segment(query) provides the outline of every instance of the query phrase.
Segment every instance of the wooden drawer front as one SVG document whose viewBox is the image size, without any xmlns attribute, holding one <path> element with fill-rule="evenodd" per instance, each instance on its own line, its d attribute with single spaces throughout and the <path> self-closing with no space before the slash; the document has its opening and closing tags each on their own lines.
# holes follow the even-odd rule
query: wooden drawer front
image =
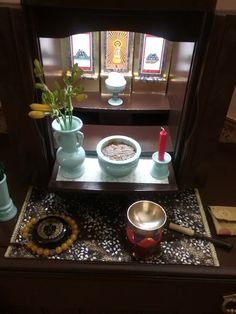
<svg viewBox="0 0 236 314">
<path fill-rule="evenodd" d="M 82 313 L 107 313 L 111 314 L 130 313 L 161 314 L 170 313 L 213 314 L 222 313 L 222 307 L 224 300 L 223 296 L 236 293 L 236 281 L 217 280 L 189 278 L 151 277 L 133 277 L 116 274 L 104 275 L 56 273 L 52 274 L 39 273 L 6 275 L 6 273 L 1 276 L 0 289 L 2 296 L 2 306 L 11 306 L 45 308 L 50 312 L 50 308 L 57 308 L 61 310 L 77 309 L 82 311 Z"/>
</svg>

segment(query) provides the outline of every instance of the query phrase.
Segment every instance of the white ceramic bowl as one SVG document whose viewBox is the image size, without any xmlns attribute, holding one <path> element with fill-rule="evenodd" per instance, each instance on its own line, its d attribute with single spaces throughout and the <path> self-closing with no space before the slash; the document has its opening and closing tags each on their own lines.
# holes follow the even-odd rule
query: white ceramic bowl
<svg viewBox="0 0 236 314">
<path fill-rule="evenodd" d="M 121 73 L 116 72 L 112 72 L 110 73 L 109 73 L 108 77 L 105 81 L 105 86 L 106 84 L 107 88 L 113 92 L 122 92 L 126 85 L 126 81 L 123 74 Z"/>
<path fill-rule="evenodd" d="M 126 176 L 132 172 L 137 167 L 141 153 L 141 148 L 138 142 L 130 137 L 119 135 L 114 135 L 102 139 L 97 145 L 96 150 L 99 164 L 102 170 L 107 174 L 111 176 L 117 177 L 121 177 Z M 126 144 L 134 148 L 135 152 L 134 156 L 125 160 L 113 160 L 103 154 L 102 149 L 111 144 Z"/>
</svg>

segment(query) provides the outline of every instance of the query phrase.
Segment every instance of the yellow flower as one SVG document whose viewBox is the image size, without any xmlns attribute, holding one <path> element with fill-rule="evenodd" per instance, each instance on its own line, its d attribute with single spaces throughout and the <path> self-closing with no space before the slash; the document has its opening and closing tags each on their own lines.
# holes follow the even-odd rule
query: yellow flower
<svg viewBox="0 0 236 314">
<path fill-rule="evenodd" d="M 29 117 L 35 119 L 41 119 L 45 117 L 45 112 L 39 111 L 30 111 L 28 114 Z"/>
<path fill-rule="evenodd" d="M 46 84 L 44 80 L 44 71 L 43 67 L 37 58 L 34 62 L 34 70 L 35 76 L 38 81 L 34 86 L 41 91 L 42 103 L 34 103 L 30 104 L 30 110 L 31 110 L 28 114 L 29 117 L 35 119 L 41 119 L 47 116 L 51 116 L 51 118 L 62 118 L 62 129 L 66 129 L 71 128 L 71 124 L 73 112 L 73 103 L 72 101 L 78 94 L 77 101 L 81 102 L 86 99 L 87 99 L 87 95 L 83 94 L 83 86 L 77 85 L 77 83 L 81 78 L 83 71 L 79 67 L 77 63 L 73 65 L 71 70 L 64 71 L 62 78 L 65 86 L 61 86 L 58 82 L 54 82 L 54 90 L 51 90 Z M 69 119 L 67 118 L 69 115 Z"/>
<path fill-rule="evenodd" d="M 46 104 L 42 104 L 34 103 L 30 105 L 30 108 L 34 111 L 49 112 L 51 111 L 51 109 L 50 105 Z"/>
<path fill-rule="evenodd" d="M 76 97 L 76 100 L 80 102 L 81 102 L 87 99 L 87 95 L 83 93 L 82 94 L 78 94 Z"/>
</svg>

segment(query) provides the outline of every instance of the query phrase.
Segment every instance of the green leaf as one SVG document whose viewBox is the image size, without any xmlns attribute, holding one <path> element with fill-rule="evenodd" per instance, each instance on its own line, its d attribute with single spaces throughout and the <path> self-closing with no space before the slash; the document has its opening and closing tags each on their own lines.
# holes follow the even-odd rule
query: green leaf
<svg viewBox="0 0 236 314">
<path fill-rule="evenodd" d="M 42 90 L 42 91 L 46 91 L 47 90 L 47 86 L 46 88 L 45 84 L 40 83 L 36 83 L 35 86 L 36 88 Z"/>
<path fill-rule="evenodd" d="M 43 69 L 40 63 L 36 58 L 34 61 L 34 72 L 36 77 L 40 79 L 42 79 L 44 74 Z"/>
<path fill-rule="evenodd" d="M 75 95 L 80 94 L 84 92 L 84 87 L 82 86 L 77 86 L 73 88 L 73 93 L 74 91 Z"/>
<path fill-rule="evenodd" d="M 55 81 L 54 84 L 54 88 L 58 90 L 58 92 L 61 88 L 61 87 L 58 81 Z"/>
<path fill-rule="evenodd" d="M 35 84 L 35 88 L 42 90 L 42 103 L 47 104 L 52 108 L 51 117 L 56 117 L 56 118 L 60 117 L 65 118 L 66 115 L 72 115 L 73 109 L 73 105 L 72 101 L 75 96 L 84 92 L 84 88 L 78 84 L 79 79 L 80 79 L 83 72 L 79 67 L 78 64 L 74 64 L 71 69 L 64 72 L 62 78 L 64 85 L 54 80 L 53 90 L 49 89 L 44 80 L 44 70 L 39 60 L 35 59 L 34 62 L 34 72 L 36 77 L 40 81 Z"/>
</svg>

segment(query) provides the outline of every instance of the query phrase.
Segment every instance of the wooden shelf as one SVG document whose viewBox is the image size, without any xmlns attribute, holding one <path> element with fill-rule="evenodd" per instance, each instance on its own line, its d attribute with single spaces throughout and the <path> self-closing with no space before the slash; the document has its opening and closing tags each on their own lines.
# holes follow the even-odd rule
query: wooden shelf
<svg viewBox="0 0 236 314">
<path fill-rule="evenodd" d="M 59 167 L 57 163 L 55 163 L 50 181 L 48 187 L 53 190 L 73 191 L 86 192 L 114 193 L 120 193 L 124 194 L 129 193 L 144 192 L 148 192 L 148 193 L 161 191 L 168 192 L 173 192 L 178 190 L 177 184 L 176 184 L 174 172 L 173 168 L 171 164 L 169 166 L 169 170 L 170 174 L 168 179 L 170 183 L 166 184 L 141 183 L 115 182 L 100 182 L 66 181 L 57 181 L 58 171 Z"/>
<path fill-rule="evenodd" d="M 87 100 L 80 103 L 74 104 L 75 108 L 79 111 L 84 111 L 89 112 L 87 111 L 95 112 L 99 110 L 101 112 L 115 112 L 113 111 L 128 113 L 169 113 L 169 102 L 167 96 L 159 94 L 154 94 L 148 93 L 148 98 L 146 93 L 137 93 L 130 95 L 132 96 L 126 95 L 120 95 L 124 102 L 121 106 L 112 106 L 108 104 L 108 100 L 111 96 L 107 95 L 107 96 L 101 94 L 97 92 L 89 92 Z"/>
<path fill-rule="evenodd" d="M 98 142 L 103 138 L 112 135 L 123 135 L 131 137 L 138 141 L 140 143 L 142 150 L 142 155 L 150 159 L 153 152 L 157 151 L 160 126 L 134 126 L 100 125 L 84 125 L 81 131 L 83 132 L 85 137 L 83 146 L 86 152 L 87 157 L 96 157 L 96 147 Z M 173 168 L 171 163 L 169 166 L 169 183 L 160 183 L 124 182 L 96 182 L 66 181 L 57 181 L 58 168 L 58 164 L 55 163 L 51 179 L 49 183 L 49 188 L 56 190 L 64 190 L 75 191 L 77 190 L 87 192 L 105 192 L 119 193 L 142 192 L 172 191 L 177 191 L 177 186 Z M 167 150 L 169 153 L 173 153 L 173 149 L 170 137 L 168 137 Z"/>
<path fill-rule="evenodd" d="M 112 135 L 122 135 L 131 137 L 138 141 L 141 146 L 142 152 L 142 156 L 150 156 L 153 152 L 157 151 L 159 134 L 160 130 L 160 126 L 141 126 L 107 125 L 96 125 L 90 124 L 92 125 L 84 125 L 81 131 L 84 133 L 84 143 L 83 148 L 90 154 L 94 154 L 96 151 L 96 146 L 99 141 L 103 138 Z M 169 135 L 167 143 L 167 152 L 172 153 L 173 151 L 173 146 Z M 164 126 L 166 129 L 168 132 L 168 127 Z"/>
</svg>

